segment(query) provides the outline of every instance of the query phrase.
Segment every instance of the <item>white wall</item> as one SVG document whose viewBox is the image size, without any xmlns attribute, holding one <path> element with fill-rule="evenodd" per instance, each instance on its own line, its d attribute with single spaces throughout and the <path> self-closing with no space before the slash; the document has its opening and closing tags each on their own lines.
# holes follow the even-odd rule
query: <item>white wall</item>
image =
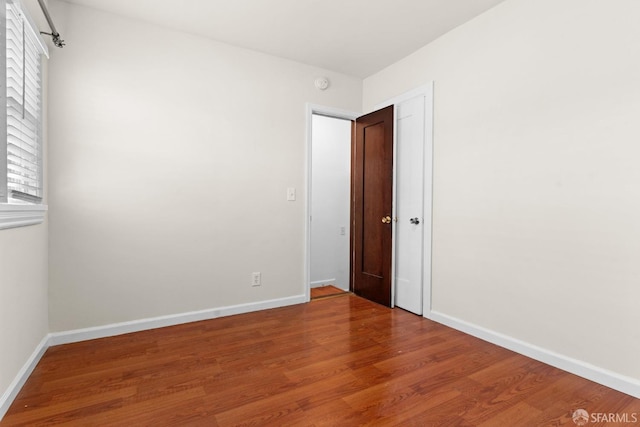
<svg viewBox="0 0 640 427">
<path fill-rule="evenodd" d="M 640 43 L 640 2 L 629 0 L 610 2 L 587 0 L 509 0 L 364 81 L 364 111 L 383 100 L 434 79 L 435 83 L 434 127 L 433 310 L 625 376 L 640 379 L 640 287 L 637 282 L 640 275 L 640 166 Z"/>
<path fill-rule="evenodd" d="M 43 224 L 19 228 L 0 230 L 0 398 L 14 380 L 36 348 L 48 332 L 47 285 L 47 228 L 46 220 Z M 0 419 L 3 414 L 0 406 Z"/>
<path fill-rule="evenodd" d="M 362 100 L 361 80 L 83 7 L 52 0 L 51 9 L 68 44 L 51 62 L 50 138 L 52 147 L 50 161 L 50 294 L 51 330 L 60 331 L 191 311 L 303 295 L 305 291 L 304 264 L 305 102 L 358 111 Z M 328 75 L 332 87 L 323 93 L 314 88 L 314 78 Z M 251 272 L 262 272 L 262 287 L 251 287 Z M 286 187 L 297 188 L 297 202 L 286 201 Z"/>
<path fill-rule="evenodd" d="M 345 290 L 349 289 L 350 184 L 351 134 L 351 121 L 316 115 L 312 115 L 311 214 L 312 218 L 310 230 L 311 236 L 311 257 L 310 274 L 312 287 L 332 284 Z"/>
</svg>

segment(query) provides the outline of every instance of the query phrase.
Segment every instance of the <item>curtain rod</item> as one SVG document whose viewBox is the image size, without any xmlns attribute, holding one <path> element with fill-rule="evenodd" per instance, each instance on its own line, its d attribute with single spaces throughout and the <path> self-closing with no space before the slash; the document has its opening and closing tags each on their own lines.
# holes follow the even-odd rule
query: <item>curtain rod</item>
<svg viewBox="0 0 640 427">
<path fill-rule="evenodd" d="M 61 48 L 65 45 L 64 40 L 60 39 L 60 34 L 58 33 L 54 24 L 47 8 L 43 0 L 38 0 L 38 2 L 46 19 L 51 30 L 51 33 L 41 32 L 41 34 L 45 34 L 51 36 L 53 42 L 55 46 Z"/>
</svg>

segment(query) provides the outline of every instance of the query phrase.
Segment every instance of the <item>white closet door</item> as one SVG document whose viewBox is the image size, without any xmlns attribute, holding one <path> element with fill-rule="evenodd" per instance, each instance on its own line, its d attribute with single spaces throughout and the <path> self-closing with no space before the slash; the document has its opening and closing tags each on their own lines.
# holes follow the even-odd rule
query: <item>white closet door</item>
<svg viewBox="0 0 640 427">
<path fill-rule="evenodd" d="M 395 262 L 395 306 L 399 307 L 417 314 L 422 314 L 423 302 L 423 240 L 425 223 L 423 210 L 424 206 L 424 159 L 425 137 L 425 96 L 421 95 L 398 104 L 396 111 L 397 116 L 396 125 L 396 187 Z"/>
</svg>

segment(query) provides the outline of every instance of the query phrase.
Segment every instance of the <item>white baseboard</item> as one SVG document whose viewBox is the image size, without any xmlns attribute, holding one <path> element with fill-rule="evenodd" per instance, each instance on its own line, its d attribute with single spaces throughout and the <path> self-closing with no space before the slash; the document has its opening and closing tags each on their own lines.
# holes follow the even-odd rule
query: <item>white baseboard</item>
<svg viewBox="0 0 640 427">
<path fill-rule="evenodd" d="M 20 370 L 12 382 L 0 398 L 0 419 L 1 421 L 19 392 L 31 374 L 49 346 L 48 340 L 50 336 L 45 336 L 38 345 L 23 367 Z"/>
<path fill-rule="evenodd" d="M 318 281 L 314 281 L 310 282 L 310 286 L 311 288 L 320 287 L 330 284 L 335 285 L 336 279 L 334 278 L 330 278 L 332 279 L 327 279 Z"/>
<path fill-rule="evenodd" d="M 4 393 L 0 398 L 0 419 L 1 421 L 19 392 L 48 348 L 52 346 L 124 334 L 175 325 L 233 315 L 299 304 L 307 302 L 304 294 L 291 297 L 263 301 L 204 310 L 119 323 L 89 328 L 47 334 L 40 343 Z"/>
<path fill-rule="evenodd" d="M 431 311 L 430 318 L 432 320 L 486 341 L 571 373 L 640 399 L 640 380 L 613 372 L 567 356 L 548 350 L 514 338 L 479 326 L 456 318 L 436 311 Z"/>
<path fill-rule="evenodd" d="M 49 334 L 49 345 L 51 346 L 119 335 L 135 332 L 193 322 L 221 317 L 298 304 L 306 302 L 304 294 L 291 297 L 210 309 L 144 319 L 81 329 L 53 333 Z"/>
</svg>

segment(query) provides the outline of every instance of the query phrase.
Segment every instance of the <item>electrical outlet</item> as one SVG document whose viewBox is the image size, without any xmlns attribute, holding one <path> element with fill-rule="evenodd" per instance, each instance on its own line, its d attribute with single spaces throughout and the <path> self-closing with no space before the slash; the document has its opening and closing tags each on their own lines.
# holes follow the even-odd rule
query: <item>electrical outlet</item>
<svg viewBox="0 0 640 427">
<path fill-rule="evenodd" d="M 261 273 L 259 272 L 253 272 L 252 275 L 252 287 L 262 286 L 261 285 Z"/>
</svg>

